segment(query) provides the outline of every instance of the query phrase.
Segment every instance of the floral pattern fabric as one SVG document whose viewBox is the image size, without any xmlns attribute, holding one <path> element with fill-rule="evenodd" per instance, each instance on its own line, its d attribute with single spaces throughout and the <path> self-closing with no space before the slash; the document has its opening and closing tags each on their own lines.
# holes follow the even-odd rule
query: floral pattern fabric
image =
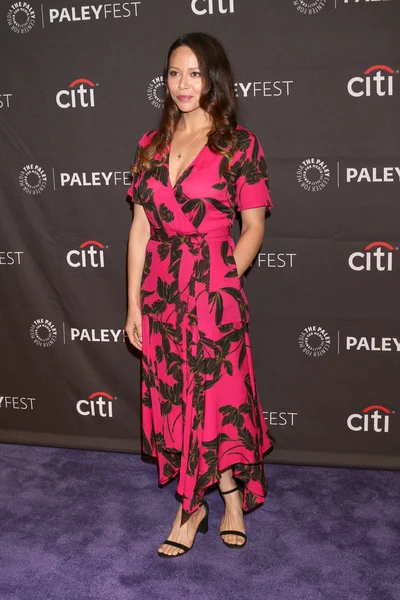
<svg viewBox="0 0 400 600">
<path fill-rule="evenodd" d="M 236 212 L 257 207 L 274 207 L 269 194 L 266 162 L 260 142 L 251 131 L 238 125 L 236 132 L 238 147 L 230 167 L 232 175 L 224 174 L 225 158 L 204 147 L 172 186 L 169 176 L 169 152 L 166 163 L 135 175 L 129 191 L 133 201 L 143 206 L 151 227 L 151 236 L 147 245 L 140 297 L 142 316 L 142 452 L 158 459 L 160 484 L 165 484 L 179 474 L 177 490 L 183 501 L 182 523 L 200 506 L 206 487 L 218 482 L 223 470 L 232 467 L 234 476 L 243 482 L 243 511 L 250 510 L 264 501 L 267 488 L 261 456 L 272 446 L 257 393 L 248 331 L 249 315 L 243 277 L 239 279 L 233 254 L 235 244 L 229 232 Z M 141 139 L 138 146 L 146 146 L 156 131 L 149 131 Z"/>
</svg>

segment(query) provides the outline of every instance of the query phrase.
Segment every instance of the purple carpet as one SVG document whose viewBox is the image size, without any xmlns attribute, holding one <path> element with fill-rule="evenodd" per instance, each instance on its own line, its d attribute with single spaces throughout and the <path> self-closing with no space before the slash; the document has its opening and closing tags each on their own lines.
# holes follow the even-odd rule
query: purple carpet
<svg viewBox="0 0 400 600">
<path fill-rule="evenodd" d="M 156 466 L 143 462 L 138 455 L 5 444 L 0 444 L 1 492 L 0 600 L 184 600 L 189 599 L 231 600 L 244 598 L 282 600 L 400 600 L 400 472 L 269 465 L 265 469 L 269 482 L 268 498 L 264 506 L 245 517 L 249 541 L 242 551 L 230 550 L 223 545 L 217 533 L 223 507 L 222 501 L 215 488 L 207 495 L 210 511 L 210 529 L 207 535 L 198 535 L 193 549 L 183 557 L 168 560 L 157 557 L 156 548 L 166 537 L 176 511 L 175 483 L 158 489 Z"/>
</svg>

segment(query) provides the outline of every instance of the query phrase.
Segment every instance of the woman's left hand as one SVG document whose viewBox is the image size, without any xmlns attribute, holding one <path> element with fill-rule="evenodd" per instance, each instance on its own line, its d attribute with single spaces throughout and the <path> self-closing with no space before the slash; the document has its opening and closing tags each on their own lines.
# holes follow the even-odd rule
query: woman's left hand
<svg viewBox="0 0 400 600">
<path fill-rule="evenodd" d="M 265 229 L 265 207 L 259 207 L 248 209 L 241 211 L 242 225 L 241 235 L 237 243 L 234 253 L 234 257 L 239 278 L 242 276 L 252 263 L 262 243 Z"/>
</svg>

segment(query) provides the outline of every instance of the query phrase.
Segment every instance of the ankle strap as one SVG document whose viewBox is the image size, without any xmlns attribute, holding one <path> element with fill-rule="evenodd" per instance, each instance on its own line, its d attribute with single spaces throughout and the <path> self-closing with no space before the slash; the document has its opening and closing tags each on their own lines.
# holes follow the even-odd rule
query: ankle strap
<svg viewBox="0 0 400 600">
<path fill-rule="evenodd" d="M 236 487 L 228 491 L 223 492 L 221 491 L 220 490 L 221 495 L 225 495 L 236 491 L 240 489 L 239 487 Z"/>
</svg>

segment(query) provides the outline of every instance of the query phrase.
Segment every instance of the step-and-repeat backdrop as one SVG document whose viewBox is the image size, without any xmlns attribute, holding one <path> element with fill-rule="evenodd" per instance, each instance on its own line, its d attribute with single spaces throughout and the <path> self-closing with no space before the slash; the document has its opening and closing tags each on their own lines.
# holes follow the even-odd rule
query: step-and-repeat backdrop
<svg viewBox="0 0 400 600">
<path fill-rule="evenodd" d="M 271 193 L 275 206 L 267 220 L 265 241 L 246 283 L 251 310 L 251 332 L 258 385 L 265 417 L 275 440 L 275 450 L 266 460 L 274 462 L 400 469 L 399 319 L 400 225 L 400 91 L 399 0 L 150 0 L 98 3 L 24 0 L 2 3 L 0 21 L 3 66 L 0 87 L 1 148 L 0 221 L 1 329 L 0 442 L 131 452 L 140 451 L 140 360 L 128 345 L 124 331 L 126 308 L 126 251 L 132 211 L 126 196 L 135 146 L 144 131 L 157 127 L 164 98 L 162 67 L 168 47 L 182 33 L 201 30 L 215 35 L 224 43 L 234 68 L 241 124 L 257 133 L 268 159 Z"/>
</svg>

